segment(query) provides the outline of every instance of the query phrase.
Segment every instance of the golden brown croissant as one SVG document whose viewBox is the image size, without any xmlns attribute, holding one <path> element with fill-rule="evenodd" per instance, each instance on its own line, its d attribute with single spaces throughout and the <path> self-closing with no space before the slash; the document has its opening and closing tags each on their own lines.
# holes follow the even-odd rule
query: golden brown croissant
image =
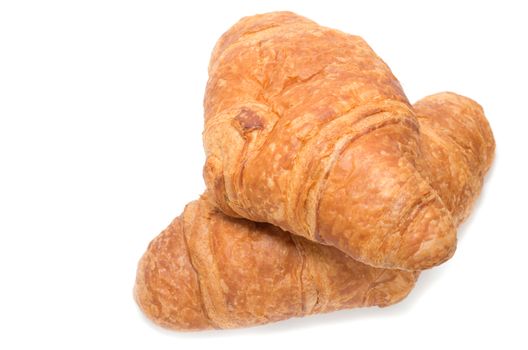
<svg viewBox="0 0 528 350">
<path fill-rule="evenodd" d="M 150 244 L 139 265 L 135 290 L 137 302 L 148 317 L 162 326 L 183 330 L 242 327 L 298 316 L 347 308 L 375 305 L 385 306 L 401 300 L 413 287 L 417 273 L 404 271 L 374 268 L 355 261 L 334 248 L 314 243 L 300 237 L 289 234 L 272 225 L 231 218 L 217 211 L 203 198 L 188 205 L 183 214 Z M 425 168 L 436 170 L 427 174 L 428 179 L 458 222 L 465 216 L 481 188 L 483 173 L 489 168 L 494 148 L 493 137 L 480 107 L 470 99 L 450 93 L 443 93 L 424 98 L 415 105 L 422 132 L 422 158 L 426 164 Z"/>
<path fill-rule="evenodd" d="M 203 174 L 213 202 L 227 215 L 270 223 L 310 240 L 333 246 L 361 262 L 378 267 L 417 270 L 431 267 L 448 259 L 455 251 L 457 218 L 453 217 L 428 179 L 429 173 L 427 162 L 420 160 L 420 132 L 417 119 L 398 82 L 386 65 L 361 38 L 320 26 L 309 20 L 288 12 L 276 12 L 242 19 L 220 38 L 212 54 L 205 100 L 205 128 L 203 136 L 207 159 Z M 472 174 L 470 168 L 463 176 Z M 468 194 L 474 189 L 468 185 Z"/>
<path fill-rule="evenodd" d="M 418 272 L 374 268 L 356 261 L 333 247 L 321 245 L 283 231 L 269 224 L 228 217 L 202 198 L 187 205 L 182 215 L 174 220 L 149 246 L 139 265 L 135 290 L 136 300 L 145 314 L 159 325 L 180 330 L 196 330 L 212 328 L 229 328 L 249 326 L 310 314 L 363 306 L 387 306 L 404 298 L 414 285 Z"/>
</svg>

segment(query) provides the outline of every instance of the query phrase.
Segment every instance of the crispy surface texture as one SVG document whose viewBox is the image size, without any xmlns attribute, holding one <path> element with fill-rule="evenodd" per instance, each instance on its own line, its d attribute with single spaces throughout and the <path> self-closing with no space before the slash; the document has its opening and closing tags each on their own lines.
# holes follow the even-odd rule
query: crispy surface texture
<svg viewBox="0 0 528 350">
<path fill-rule="evenodd" d="M 361 38 L 320 26 L 307 19 L 288 12 L 276 12 L 242 19 L 221 37 L 212 54 L 204 103 L 205 111 L 205 129 L 203 135 L 207 158 L 203 174 L 212 200 L 225 214 L 271 224 L 310 240 L 335 247 L 357 260 L 375 267 L 421 270 L 440 264 L 453 254 L 456 246 L 456 220 L 418 166 L 420 154 L 420 132 L 417 118 L 398 82 L 387 66 Z"/>
<path fill-rule="evenodd" d="M 153 240 L 139 264 L 135 290 L 136 299 L 143 312 L 152 320 L 162 326 L 180 330 L 199 330 L 213 328 L 231 328 L 255 325 L 311 314 L 364 306 L 387 306 L 404 298 L 413 288 L 418 272 L 374 268 L 356 261 L 332 247 L 318 244 L 286 232 L 269 224 L 228 217 L 210 204 L 208 200 L 202 198 L 187 205 L 182 215 L 174 220 L 166 230 Z"/>
<path fill-rule="evenodd" d="M 153 240 L 139 264 L 135 289 L 136 300 L 145 314 L 156 323 L 166 327 L 181 330 L 194 330 L 250 326 L 297 316 L 363 306 L 387 306 L 400 300 L 410 292 L 418 274 L 401 270 L 379 269 L 357 262 L 336 249 L 309 241 L 301 237 L 287 233 L 274 226 L 226 216 L 210 204 L 210 199 L 203 197 L 185 207 L 184 213 L 173 221 L 169 227 Z M 421 99 L 415 105 L 421 131 L 421 161 L 424 174 L 448 208 L 457 225 L 467 216 L 482 186 L 483 174 L 490 168 L 495 146 L 491 131 L 480 106 L 470 99 L 451 93 L 441 93 Z"/>
</svg>

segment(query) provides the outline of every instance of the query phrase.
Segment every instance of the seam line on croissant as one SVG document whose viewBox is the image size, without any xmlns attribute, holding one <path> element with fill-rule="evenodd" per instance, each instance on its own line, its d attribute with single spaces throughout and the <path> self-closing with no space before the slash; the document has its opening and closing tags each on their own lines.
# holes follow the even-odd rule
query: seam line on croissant
<svg viewBox="0 0 528 350">
<path fill-rule="evenodd" d="M 187 237 L 185 233 L 186 232 L 185 227 L 185 222 L 186 221 L 182 220 L 182 231 L 183 239 L 188 257 L 190 265 L 196 276 L 201 307 L 204 315 L 207 319 L 211 326 L 215 328 L 220 329 L 220 328 L 212 319 L 209 314 L 206 306 L 204 300 L 204 296 L 201 283 L 200 275 L 194 265 L 193 260 L 188 242 Z"/>
<path fill-rule="evenodd" d="M 304 315 L 310 314 L 311 310 L 306 310 L 305 294 L 303 277 L 304 275 L 306 260 L 304 249 L 301 245 L 297 238 L 292 235 L 291 234 L 291 238 L 301 259 L 301 263 L 299 275 L 300 286 L 301 306 L 301 314 Z"/>
</svg>

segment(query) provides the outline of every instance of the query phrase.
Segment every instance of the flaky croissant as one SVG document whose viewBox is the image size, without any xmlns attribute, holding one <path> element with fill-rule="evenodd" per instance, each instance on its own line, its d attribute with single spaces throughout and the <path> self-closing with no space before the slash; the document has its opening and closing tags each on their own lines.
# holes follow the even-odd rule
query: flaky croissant
<svg viewBox="0 0 528 350">
<path fill-rule="evenodd" d="M 465 200 L 475 193 L 475 186 L 481 183 L 484 170 L 478 174 L 480 178 L 473 183 L 474 164 L 469 162 L 466 170 L 454 169 L 452 175 L 461 177 L 438 185 L 438 192 L 426 176 L 435 171 L 421 156 L 420 139 L 421 135 L 417 117 L 393 74 L 362 38 L 323 27 L 307 19 L 288 12 L 277 12 L 242 19 L 220 38 L 212 54 L 205 100 L 205 129 L 203 135 L 207 158 L 204 173 L 207 188 L 214 203 L 228 215 L 272 224 L 313 241 L 334 246 L 357 260 L 375 267 L 419 270 L 432 267 L 448 259 L 456 248 L 456 225 L 459 219 L 452 216 L 449 210 L 459 203 L 442 201 L 440 191 L 449 190 L 451 185 L 462 186 L 467 193 L 459 199 Z M 493 138 L 486 123 L 481 127 L 483 147 L 491 148 Z M 462 158 L 473 157 L 470 150 L 462 150 Z M 449 158 L 450 149 L 440 157 Z"/>
<path fill-rule="evenodd" d="M 187 205 L 182 215 L 174 220 L 149 246 L 139 265 L 135 289 L 136 299 L 145 314 L 161 326 L 182 330 L 220 329 L 250 326 L 310 314 L 363 306 L 387 306 L 404 298 L 414 285 L 418 272 L 374 268 L 356 261 L 332 247 L 321 245 L 283 231 L 273 225 L 228 217 L 202 198 Z"/>
<path fill-rule="evenodd" d="M 136 300 L 145 314 L 156 323 L 173 329 L 188 330 L 250 326 L 297 316 L 363 306 L 387 306 L 400 300 L 408 294 L 414 285 L 418 272 L 374 268 L 353 260 L 335 248 L 314 243 L 301 237 L 289 234 L 271 225 L 232 218 L 222 214 L 203 198 L 188 205 L 182 215 L 174 220 L 169 227 L 152 242 L 139 264 L 135 289 Z M 436 190 L 458 224 L 467 214 L 482 186 L 482 177 L 490 165 L 494 145 L 488 125 L 478 104 L 467 98 L 450 93 L 443 93 L 424 98 L 415 105 L 422 132 L 420 141 L 422 165 L 417 167 L 435 170 L 424 175 Z"/>
</svg>

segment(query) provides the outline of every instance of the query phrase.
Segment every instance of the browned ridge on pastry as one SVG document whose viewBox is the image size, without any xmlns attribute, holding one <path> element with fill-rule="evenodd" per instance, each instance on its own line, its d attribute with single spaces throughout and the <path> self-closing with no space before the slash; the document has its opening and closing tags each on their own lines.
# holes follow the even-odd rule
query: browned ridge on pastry
<svg viewBox="0 0 528 350">
<path fill-rule="evenodd" d="M 169 328 L 184 330 L 243 327 L 299 316 L 347 308 L 376 305 L 387 306 L 400 300 L 410 292 L 417 276 L 416 272 L 375 268 L 355 261 L 334 248 L 313 243 L 303 238 L 285 232 L 274 226 L 226 216 L 213 207 L 204 197 L 187 206 L 183 214 L 153 241 L 139 264 L 135 290 L 136 299 L 143 312 L 156 323 Z M 442 93 L 427 97 L 415 104 L 421 131 L 421 164 L 417 167 L 428 170 L 424 175 L 438 193 L 457 224 L 467 215 L 481 188 L 483 175 L 490 166 L 494 149 L 494 143 L 490 128 L 479 105 L 470 99 L 451 93 Z"/>
<path fill-rule="evenodd" d="M 307 19 L 288 12 L 276 12 L 242 19 L 220 38 L 211 57 L 205 100 L 205 128 L 203 136 L 207 159 L 203 175 L 213 202 L 227 215 L 270 223 L 313 241 L 334 246 L 358 261 L 377 267 L 419 270 L 440 264 L 452 255 L 456 246 L 456 224 L 461 217 L 452 217 L 449 209 L 459 202 L 443 202 L 440 196 L 452 186 L 462 186 L 466 192 L 457 201 L 469 200 L 482 180 L 485 169 L 475 172 L 475 161 L 471 149 L 460 150 L 460 161 L 468 161 L 464 169 L 453 169 L 449 176 L 458 176 L 456 181 L 430 183 L 428 176 L 436 171 L 421 156 L 419 122 L 399 83 L 385 63 L 378 57 L 362 38 L 320 26 Z M 460 147 L 457 133 L 448 142 L 431 147 L 448 147 L 442 158 L 450 157 L 451 148 Z M 466 111 L 462 105 L 461 118 L 469 113 L 483 113 L 480 109 Z M 462 119 L 448 127 L 467 126 Z M 493 143 L 489 132 L 481 142 Z M 430 100 L 420 106 L 426 113 Z M 469 145 L 479 147 L 478 142 Z"/>
</svg>

